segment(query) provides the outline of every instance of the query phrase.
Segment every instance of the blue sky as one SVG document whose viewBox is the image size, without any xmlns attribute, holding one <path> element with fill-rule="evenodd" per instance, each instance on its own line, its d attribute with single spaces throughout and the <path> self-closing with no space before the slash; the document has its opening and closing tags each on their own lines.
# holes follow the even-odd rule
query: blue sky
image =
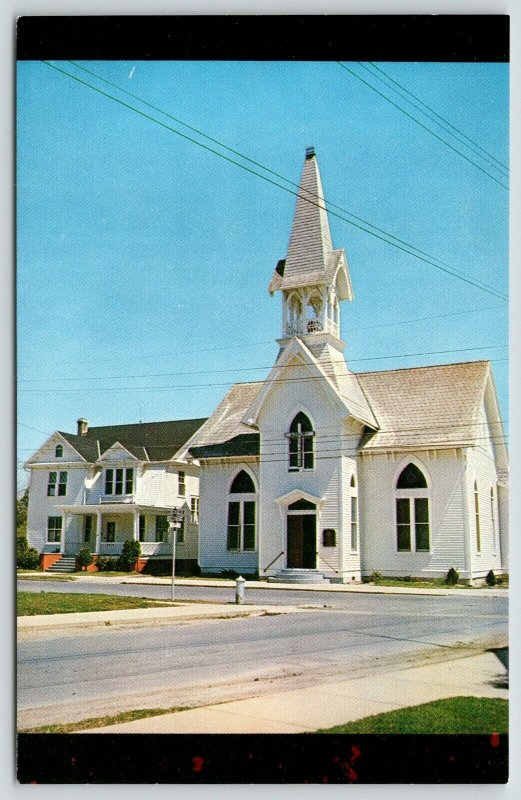
<svg viewBox="0 0 521 800">
<path fill-rule="evenodd" d="M 267 287 L 276 261 L 286 255 L 295 197 L 40 62 L 19 62 L 17 69 L 17 288 L 19 485 L 26 483 L 21 464 L 55 429 L 74 431 L 80 415 L 95 425 L 208 416 L 232 382 L 263 379 L 275 360 L 280 329 L 280 296 L 269 297 Z M 449 148 L 336 63 L 83 62 L 89 70 L 297 183 L 307 145 L 315 145 L 327 199 L 502 294 L 508 289 L 508 191 Z M 355 295 L 355 301 L 342 303 L 342 329 L 348 363 L 354 372 L 491 358 L 504 419 L 508 419 L 507 302 L 396 249 L 336 217 L 329 216 L 334 245 L 346 249 Z M 392 63 L 378 66 L 500 161 L 508 164 L 508 66 L 503 64 L 434 64 Z M 225 154 L 224 150 L 64 61 L 54 64 Z M 460 149 L 455 142 L 358 65 L 346 65 Z M 502 175 L 465 148 L 466 155 L 503 182 Z"/>
</svg>

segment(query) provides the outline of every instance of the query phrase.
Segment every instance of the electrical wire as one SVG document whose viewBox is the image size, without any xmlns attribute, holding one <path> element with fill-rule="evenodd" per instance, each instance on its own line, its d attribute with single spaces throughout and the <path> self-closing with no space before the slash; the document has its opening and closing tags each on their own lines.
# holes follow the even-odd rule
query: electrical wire
<svg viewBox="0 0 521 800">
<path fill-rule="evenodd" d="M 371 89 L 410 119 L 437 139 L 446 145 L 450 149 L 457 153 L 468 162 L 508 191 L 509 187 L 482 167 L 477 164 L 463 153 L 433 131 L 384 94 L 355 72 L 346 66 L 343 62 L 337 61 L 336 63 Z"/>
<path fill-rule="evenodd" d="M 285 182 L 302 192 L 300 185 L 237 150 L 230 147 L 221 141 L 210 136 L 199 129 L 184 122 L 178 118 L 152 104 L 140 97 L 124 89 L 120 86 L 106 79 L 94 72 L 73 61 L 68 61 L 73 65 L 106 84 L 179 124 L 220 147 Z M 329 209 L 335 208 L 339 211 L 352 217 L 365 225 L 369 226 L 380 233 L 413 250 L 420 254 L 432 259 L 445 266 L 458 272 L 453 266 L 382 229 L 344 208 L 333 203 L 327 199 L 323 200 Z M 302 195 L 303 199 L 311 198 L 323 202 L 319 195 L 306 189 L 306 196 Z"/>
<path fill-rule="evenodd" d="M 189 371 L 179 371 L 163 373 L 145 373 L 130 375 L 126 374 L 121 375 L 101 376 L 105 380 L 112 380 L 140 378 L 184 376 L 190 375 L 213 374 L 223 374 L 241 372 L 262 371 L 279 368 L 282 372 L 289 369 L 302 368 L 302 363 L 292 364 L 267 366 L 255 367 L 241 367 L 221 369 L 208 369 Z M 351 359 L 349 363 L 356 363 L 401 358 L 418 357 L 434 355 L 442 355 L 482 350 L 501 349 L 509 346 L 506 344 L 483 346 L 436 351 L 428 351 L 412 353 L 368 357 L 357 359 Z M 99 380 L 100 376 L 93 377 L 69 378 L 54 378 L 34 379 L 34 382 L 65 381 L 82 381 Z M 19 389 L 22 392 L 55 391 L 52 387 L 39 389 Z M 346 365 L 345 359 L 331 360 L 331 365 Z M 336 374 L 325 371 L 326 377 L 337 378 Z M 313 378 L 287 379 L 290 380 L 317 380 Z M 134 387 L 138 388 L 161 388 L 159 387 Z M 72 390 L 64 389 L 59 392 Z M 273 379 L 277 382 L 282 379 Z M 127 389 L 132 387 L 121 387 Z M 206 384 L 210 386 L 215 384 Z"/>
<path fill-rule="evenodd" d="M 373 62 L 366 63 L 358 61 L 356 63 L 382 82 L 432 121 L 444 128 L 446 132 L 458 139 L 460 143 L 467 147 L 477 155 L 485 160 L 489 160 L 491 166 L 503 172 L 508 179 L 509 167 L 502 162 L 482 147 L 480 145 L 443 117 L 411 91 L 395 80 L 378 65 Z M 417 103 L 412 102 L 406 95 L 412 96 Z M 373 70 L 377 70 L 380 75 L 372 71 L 367 65 L 368 63 Z M 395 87 L 396 86 L 403 91 L 398 91 Z M 422 106 L 427 110 L 423 111 Z M 389 81 L 392 85 L 386 82 Z"/>
<path fill-rule="evenodd" d="M 295 196 L 300 197 L 309 203 L 321 209 L 327 210 L 323 204 L 303 195 L 301 191 L 296 191 L 273 180 L 202 143 L 142 111 L 96 87 L 84 80 L 60 68 L 48 61 L 41 61 L 46 65 L 100 94 L 192 143 L 216 155 L 230 163 Z M 452 267 L 448 268 L 437 263 L 431 257 L 427 258 L 408 248 L 415 247 L 409 245 L 403 246 L 399 243 L 374 232 L 330 209 L 328 213 L 369 234 L 435 268 L 481 290 L 506 301 L 507 297 L 464 273 Z"/>
<path fill-rule="evenodd" d="M 396 321 L 387 323 L 379 323 L 375 325 L 359 327 L 360 328 L 347 328 L 346 334 L 358 333 L 381 328 L 392 327 L 419 322 L 445 318 L 486 311 L 491 310 L 498 310 L 499 306 L 495 305 L 474 309 L 469 309 L 461 311 Z M 147 352 L 147 357 L 153 356 L 157 358 L 168 355 L 173 356 L 238 349 L 247 347 L 264 345 L 273 343 L 273 339 L 255 342 L 243 343 L 239 345 L 235 345 L 207 348 L 200 348 L 189 350 L 171 352 L 171 350 L 153 353 Z M 47 380 L 70 380 L 64 376 L 60 376 L 60 378 L 54 379 L 48 379 L 40 378 L 36 379 L 24 378 L 18 378 L 18 382 L 39 382 Z M 115 357 L 110 359 L 103 359 L 92 362 L 97 364 L 108 363 L 114 360 Z M 46 366 L 64 366 L 56 363 L 49 365 L 46 361 Z M 34 367 L 25 365 L 25 369 L 29 369 Z M 82 366 L 89 362 L 82 361 Z"/>
</svg>

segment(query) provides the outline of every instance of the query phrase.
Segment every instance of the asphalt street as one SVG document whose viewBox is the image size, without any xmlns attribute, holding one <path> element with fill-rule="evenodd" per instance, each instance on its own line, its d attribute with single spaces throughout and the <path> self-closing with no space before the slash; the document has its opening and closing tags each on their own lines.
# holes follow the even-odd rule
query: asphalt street
<svg viewBox="0 0 521 800">
<path fill-rule="evenodd" d="M 487 638 L 507 636 L 507 598 L 482 595 L 464 596 L 379 595 L 278 590 L 251 590 L 250 602 L 277 603 L 311 607 L 307 613 L 276 615 L 239 619 L 192 622 L 188 624 L 107 629 L 78 634 L 43 636 L 21 641 L 18 646 L 18 710 L 60 707 L 80 702 L 84 706 L 119 710 L 123 699 L 130 708 L 156 694 L 171 705 L 203 700 L 211 687 L 221 687 L 229 697 L 231 687 L 247 683 L 253 685 L 301 676 L 317 681 L 333 675 L 347 675 L 366 666 L 370 668 L 391 658 L 405 659 L 419 653 L 431 652 L 435 658 L 445 651 Z M 21 582 L 18 589 L 34 591 L 80 591 L 168 598 L 169 586 L 94 584 Z M 233 590 L 202 587 L 179 587 L 179 597 L 222 600 Z"/>
</svg>

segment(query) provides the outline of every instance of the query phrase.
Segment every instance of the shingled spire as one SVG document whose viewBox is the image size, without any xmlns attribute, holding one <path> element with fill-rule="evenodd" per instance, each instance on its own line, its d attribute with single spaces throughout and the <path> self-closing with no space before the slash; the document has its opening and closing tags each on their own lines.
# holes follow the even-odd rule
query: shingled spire
<svg viewBox="0 0 521 800">
<path fill-rule="evenodd" d="M 328 333 L 335 338 L 339 338 L 339 311 L 338 302 L 353 297 L 345 254 L 343 250 L 334 250 L 331 235 L 320 174 L 314 148 L 308 146 L 302 172 L 286 259 L 278 262 L 269 287 L 270 294 L 280 289 L 283 294 L 283 338 L 323 333 Z"/>
</svg>

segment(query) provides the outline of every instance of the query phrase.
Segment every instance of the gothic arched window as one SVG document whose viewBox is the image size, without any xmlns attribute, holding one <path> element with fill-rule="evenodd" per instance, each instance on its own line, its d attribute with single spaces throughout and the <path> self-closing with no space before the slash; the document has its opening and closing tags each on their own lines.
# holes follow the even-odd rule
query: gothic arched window
<svg viewBox="0 0 521 800">
<path fill-rule="evenodd" d="M 351 551 L 358 551 L 358 493 L 355 476 L 353 473 L 350 481 L 351 521 Z"/>
<path fill-rule="evenodd" d="M 319 319 L 323 304 L 321 296 L 317 293 L 313 293 L 309 298 L 307 304 L 307 333 L 317 332 L 322 330 L 322 324 Z"/>
<path fill-rule="evenodd" d="M 251 477 L 245 470 L 241 470 L 236 476 L 231 484 L 228 508 L 227 545 L 227 551 L 255 551 L 255 537 L 256 503 L 255 486 Z"/>
<path fill-rule="evenodd" d="M 61 444 L 57 444 L 55 450 L 55 456 L 56 458 L 60 458 L 63 457 L 63 447 Z"/>
<path fill-rule="evenodd" d="M 315 435 L 310 420 L 303 412 L 299 412 L 294 418 L 290 426 L 290 430 L 286 435 L 289 441 L 289 471 L 297 471 L 313 469 L 314 465 L 314 448 L 313 439 Z"/>
<path fill-rule="evenodd" d="M 476 549 L 478 553 L 481 552 L 481 536 L 480 513 L 479 493 L 478 488 L 477 481 L 475 481 L 474 486 L 474 501 L 475 517 L 476 539 Z"/>
<path fill-rule="evenodd" d="M 424 474 L 415 464 L 409 463 L 400 474 L 396 486 L 396 514 L 397 550 L 403 552 L 415 551 L 420 552 L 428 552 L 430 548 L 429 521 L 429 501 L 426 490 L 427 482 Z"/>
</svg>

